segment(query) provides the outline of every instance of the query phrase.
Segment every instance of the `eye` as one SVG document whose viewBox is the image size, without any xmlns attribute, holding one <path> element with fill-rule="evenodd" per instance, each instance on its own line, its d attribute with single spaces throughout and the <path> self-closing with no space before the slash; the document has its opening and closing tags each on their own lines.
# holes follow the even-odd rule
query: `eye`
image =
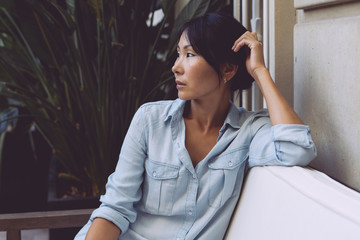
<svg viewBox="0 0 360 240">
<path fill-rule="evenodd" d="M 195 56 L 195 55 L 191 53 L 187 53 L 186 55 L 187 57 L 191 57 Z"/>
</svg>

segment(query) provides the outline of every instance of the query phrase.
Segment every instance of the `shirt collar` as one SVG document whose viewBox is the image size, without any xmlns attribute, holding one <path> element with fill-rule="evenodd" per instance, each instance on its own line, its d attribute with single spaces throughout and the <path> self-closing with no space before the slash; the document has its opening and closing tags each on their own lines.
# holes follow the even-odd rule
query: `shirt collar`
<svg viewBox="0 0 360 240">
<path fill-rule="evenodd" d="M 245 109 L 239 108 L 237 108 L 234 104 L 234 103 L 230 101 L 230 104 L 228 113 L 226 118 L 224 122 L 224 126 L 229 125 L 233 128 L 237 128 L 237 129 L 241 127 L 241 112 Z"/>
<path fill-rule="evenodd" d="M 240 128 L 243 121 L 242 116 L 242 112 L 246 111 L 242 108 L 237 108 L 234 104 L 234 103 L 230 101 L 230 105 L 228 113 L 223 126 L 229 125 L 233 128 Z M 174 121 L 181 119 L 182 117 L 186 101 L 178 98 L 178 99 L 174 100 L 170 108 L 165 116 L 164 122 L 165 122 L 171 119 Z"/>
<path fill-rule="evenodd" d="M 186 100 L 184 100 L 177 98 L 179 99 L 174 100 L 166 115 L 165 116 L 164 122 L 165 122 L 171 119 L 176 120 L 180 119 L 182 116 L 184 109 L 184 105 L 185 107 Z"/>
</svg>

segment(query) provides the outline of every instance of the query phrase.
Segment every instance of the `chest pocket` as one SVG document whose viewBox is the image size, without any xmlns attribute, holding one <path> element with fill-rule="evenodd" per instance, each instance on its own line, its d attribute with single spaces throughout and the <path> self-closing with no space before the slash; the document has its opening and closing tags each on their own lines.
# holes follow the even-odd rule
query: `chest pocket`
<svg viewBox="0 0 360 240">
<path fill-rule="evenodd" d="M 145 165 L 146 173 L 144 179 L 143 188 L 143 192 L 142 201 L 144 209 L 149 213 L 153 214 L 170 215 L 172 211 L 174 200 L 174 195 L 176 187 L 177 180 L 179 173 L 179 166 L 166 164 L 148 159 L 145 161 Z"/>
<path fill-rule="evenodd" d="M 209 171 L 209 177 L 208 181 L 209 185 L 209 205 L 212 207 L 218 208 L 224 205 L 225 202 L 231 197 L 239 193 L 241 189 L 245 167 L 246 160 L 248 156 L 248 148 L 239 148 L 226 153 L 222 154 L 216 158 L 212 161 L 208 163 Z"/>
</svg>

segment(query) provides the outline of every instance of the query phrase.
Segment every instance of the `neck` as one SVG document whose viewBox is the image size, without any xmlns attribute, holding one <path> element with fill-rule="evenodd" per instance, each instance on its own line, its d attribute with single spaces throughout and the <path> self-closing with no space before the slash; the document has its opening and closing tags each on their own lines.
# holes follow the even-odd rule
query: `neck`
<svg viewBox="0 0 360 240">
<path fill-rule="evenodd" d="M 214 128 L 220 128 L 223 124 L 227 115 L 229 106 L 229 97 L 223 96 L 223 98 L 211 101 L 207 100 L 206 101 L 198 100 L 192 100 L 187 102 L 184 113 L 184 118 L 191 120 L 196 122 L 200 129 L 206 132 Z"/>
</svg>

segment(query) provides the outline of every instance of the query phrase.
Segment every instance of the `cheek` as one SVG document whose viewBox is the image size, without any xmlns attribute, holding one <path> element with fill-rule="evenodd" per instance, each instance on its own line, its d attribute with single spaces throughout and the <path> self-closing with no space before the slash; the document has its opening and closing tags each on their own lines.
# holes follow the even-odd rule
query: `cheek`
<svg viewBox="0 0 360 240">
<path fill-rule="evenodd" d="M 205 62 L 197 62 L 191 64 L 191 68 L 193 73 L 193 75 L 195 75 L 199 78 L 204 79 L 204 78 L 208 80 L 216 79 L 217 82 L 218 80 L 218 75 L 216 71 L 208 64 Z"/>
<path fill-rule="evenodd" d="M 211 67 L 206 67 L 208 68 L 203 68 L 201 72 L 199 72 L 199 74 L 204 81 L 206 81 L 206 83 L 210 88 L 214 87 L 218 87 L 219 83 L 219 77 L 216 71 Z"/>
</svg>

